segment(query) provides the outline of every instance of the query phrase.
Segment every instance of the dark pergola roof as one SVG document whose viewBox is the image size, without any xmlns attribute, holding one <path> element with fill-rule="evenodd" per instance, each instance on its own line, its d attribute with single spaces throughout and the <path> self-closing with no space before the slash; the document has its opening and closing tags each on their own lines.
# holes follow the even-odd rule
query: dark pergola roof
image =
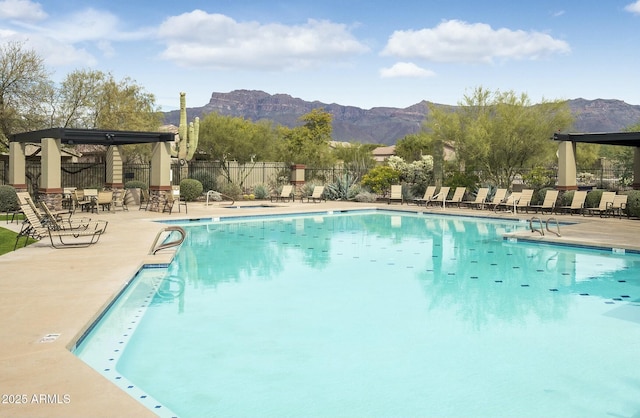
<svg viewBox="0 0 640 418">
<path fill-rule="evenodd" d="M 83 129 L 61 128 L 51 128 L 42 130 L 21 133 L 10 136 L 10 142 L 33 143 L 40 143 L 43 138 L 49 138 L 60 139 L 63 144 L 73 145 L 82 144 L 103 145 L 107 146 L 112 145 L 121 145 L 175 141 L 175 134 L 168 132 L 149 132 L 127 131 Z"/>
<path fill-rule="evenodd" d="M 569 133 L 565 134 L 555 133 L 552 140 L 561 141 L 566 141 L 597 144 L 616 145 L 640 147 L 640 132 L 617 132 L 613 133 Z"/>
</svg>

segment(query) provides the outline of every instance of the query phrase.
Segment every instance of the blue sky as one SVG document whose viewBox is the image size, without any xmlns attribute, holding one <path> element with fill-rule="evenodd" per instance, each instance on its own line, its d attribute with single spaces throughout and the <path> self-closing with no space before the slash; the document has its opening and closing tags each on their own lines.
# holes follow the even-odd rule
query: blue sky
<svg viewBox="0 0 640 418">
<path fill-rule="evenodd" d="M 75 69 L 94 69 L 112 73 L 116 79 L 131 78 L 155 96 L 164 111 L 178 108 L 180 90 L 187 93 L 187 106 L 202 106 L 208 102 L 212 92 L 227 92 L 238 89 L 261 90 L 271 94 L 283 93 L 306 100 L 369 108 L 383 106 L 404 108 L 424 100 L 455 105 L 476 87 L 527 94 L 532 101 L 583 98 L 617 99 L 640 106 L 640 0 L 570 0 L 506 1 L 406 0 L 386 1 L 343 0 L 303 1 L 285 0 L 155 1 L 0 0 L 0 42 L 20 41 L 41 56 L 56 82 Z"/>
</svg>

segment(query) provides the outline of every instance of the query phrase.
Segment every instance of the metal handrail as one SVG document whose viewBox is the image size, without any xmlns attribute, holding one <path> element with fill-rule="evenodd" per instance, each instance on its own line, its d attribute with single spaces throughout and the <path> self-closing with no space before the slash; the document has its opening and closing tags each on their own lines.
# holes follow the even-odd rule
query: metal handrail
<svg viewBox="0 0 640 418">
<path fill-rule="evenodd" d="M 182 227 L 178 226 L 167 226 L 157 233 L 156 237 L 152 245 L 149 253 L 154 255 L 159 251 L 170 248 L 178 246 L 183 242 L 186 237 L 186 231 Z M 176 240 L 167 241 L 159 245 L 157 245 L 162 233 L 176 231 L 180 233 L 180 237 Z"/>
<path fill-rule="evenodd" d="M 560 231 L 559 224 L 556 218 L 554 217 L 550 217 L 552 218 L 548 218 L 546 222 L 546 230 L 558 236 L 559 237 L 561 237 Z M 550 221 L 554 221 L 556 225 L 557 232 L 549 229 L 549 223 Z"/>
<path fill-rule="evenodd" d="M 529 225 L 532 233 L 535 232 L 539 232 L 542 236 L 546 235 L 544 233 L 542 221 L 540 217 L 534 217 L 536 216 L 529 218 Z M 539 223 L 540 225 L 540 228 L 534 228 L 533 222 L 535 221 L 536 219 Z"/>
<path fill-rule="evenodd" d="M 209 197 L 210 193 L 214 193 L 217 191 L 211 190 L 209 190 L 206 195 L 206 202 L 205 206 L 208 206 L 209 204 Z M 231 197 L 221 193 L 217 192 L 222 196 L 231 200 L 231 206 L 235 203 L 235 199 Z"/>
</svg>

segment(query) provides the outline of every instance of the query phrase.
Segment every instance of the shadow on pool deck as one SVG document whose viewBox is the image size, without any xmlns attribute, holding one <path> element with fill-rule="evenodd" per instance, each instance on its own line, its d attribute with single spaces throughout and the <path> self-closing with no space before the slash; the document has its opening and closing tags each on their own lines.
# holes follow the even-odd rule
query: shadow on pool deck
<svg viewBox="0 0 640 418">
<path fill-rule="evenodd" d="M 242 216 L 372 208 L 440 213 L 527 220 L 532 214 L 495 213 L 485 210 L 426 208 L 413 205 L 362 204 L 346 202 L 306 203 L 282 203 L 267 207 L 256 207 L 250 209 L 226 208 L 220 203 L 208 206 L 201 203 L 189 203 L 189 213 L 164 214 L 140 211 L 135 207 L 126 212 L 92 214 L 93 218 L 109 220 L 108 229 L 97 244 L 87 248 L 53 249 L 43 241 L 0 257 L 0 316 L 2 323 L 0 330 L 0 383 L 3 398 L 0 404 L 0 416 L 22 416 L 75 417 L 98 416 L 141 417 L 155 415 L 72 354 L 70 350 L 78 338 L 149 258 L 148 252 L 154 239 L 163 226 L 152 221 L 183 218 L 188 219 L 228 216 Z M 562 238 L 548 233 L 543 237 L 525 230 L 515 236 L 547 242 L 560 242 L 639 250 L 640 220 L 558 215 L 559 222 L 576 222 L 570 225 L 561 225 Z M 543 222 L 550 216 L 542 216 Z M 12 224 L 14 230 L 20 227 Z"/>
</svg>

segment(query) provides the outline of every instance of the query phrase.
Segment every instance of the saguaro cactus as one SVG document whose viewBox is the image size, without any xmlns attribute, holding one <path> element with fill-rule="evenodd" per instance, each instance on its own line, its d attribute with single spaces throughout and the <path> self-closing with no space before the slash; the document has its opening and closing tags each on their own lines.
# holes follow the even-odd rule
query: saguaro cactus
<svg viewBox="0 0 640 418">
<path fill-rule="evenodd" d="M 192 123 L 187 123 L 186 102 L 186 93 L 182 92 L 180 94 L 180 120 L 178 130 L 178 138 L 176 141 L 176 146 L 172 155 L 182 161 L 190 161 L 193 157 L 197 148 L 199 133 L 199 119 L 197 116 Z"/>
</svg>

